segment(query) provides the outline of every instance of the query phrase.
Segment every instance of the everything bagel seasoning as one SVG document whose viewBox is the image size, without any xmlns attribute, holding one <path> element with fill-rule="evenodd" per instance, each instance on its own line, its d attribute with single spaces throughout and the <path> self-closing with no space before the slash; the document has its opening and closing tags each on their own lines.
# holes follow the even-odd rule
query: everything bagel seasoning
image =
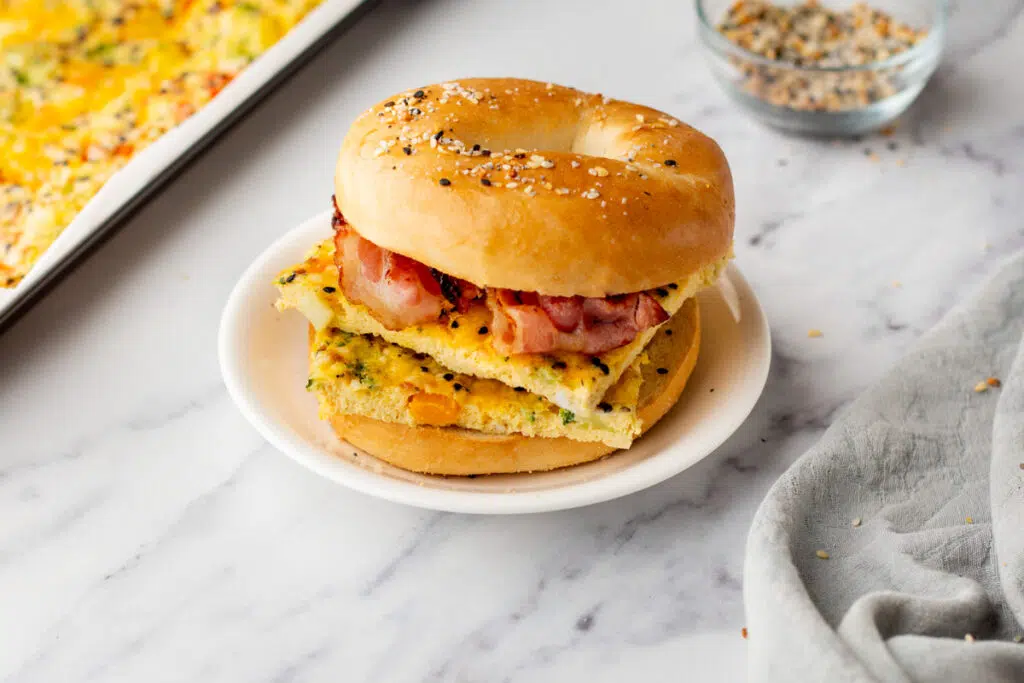
<svg viewBox="0 0 1024 683">
<path fill-rule="evenodd" d="M 863 66 L 883 61 L 911 49 L 927 36 L 927 30 L 918 30 L 897 21 L 891 15 L 860 2 L 845 10 L 834 10 L 822 6 L 815 0 L 793 5 L 776 5 L 764 0 L 737 0 L 716 28 L 726 39 L 742 48 L 767 59 L 780 62 L 779 68 L 755 64 L 736 57 L 731 60 L 740 72 L 740 85 L 748 93 L 774 105 L 798 110 L 837 111 L 861 108 L 896 94 L 900 90 L 896 68 L 885 71 L 820 72 L 796 71 L 792 67 L 835 68 Z"/>
</svg>

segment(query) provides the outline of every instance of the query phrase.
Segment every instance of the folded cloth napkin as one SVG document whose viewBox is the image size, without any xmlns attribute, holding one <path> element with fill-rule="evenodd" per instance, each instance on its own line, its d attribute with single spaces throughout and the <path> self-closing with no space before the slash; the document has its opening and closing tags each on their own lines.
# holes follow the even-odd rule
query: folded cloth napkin
<svg viewBox="0 0 1024 683">
<path fill-rule="evenodd" d="M 744 587 L 748 629 L 750 681 L 893 683 L 1024 682 L 1024 621 L 1024 253 L 1012 259 L 975 299 L 953 311 L 884 379 L 858 399 L 812 448 L 775 484 L 757 512 L 747 544 Z"/>
</svg>

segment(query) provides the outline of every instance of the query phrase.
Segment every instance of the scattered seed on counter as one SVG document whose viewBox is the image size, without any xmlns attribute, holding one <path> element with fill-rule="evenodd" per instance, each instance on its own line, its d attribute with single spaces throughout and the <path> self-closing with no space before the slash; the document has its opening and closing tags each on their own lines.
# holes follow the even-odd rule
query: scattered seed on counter
<svg viewBox="0 0 1024 683">
<path fill-rule="evenodd" d="M 868 65 L 888 59 L 913 47 L 927 36 L 927 31 L 915 29 L 897 21 L 887 13 L 859 2 L 844 10 L 838 11 L 822 6 L 815 0 L 793 5 L 776 5 L 764 0 L 739 0 L 733 3 L 717 28 L 726 39 L 742 48 L 780 64 L 779 68 L 751 63 L 735 57 L 733 62 L 741 72 L 742 87 L 750 94 L 777 106 L 800 110 L 837 111 L 861 108 L 896 94 L 900 89 L 895 69 L 889 71 L 819 72 L 798 71 L 792 67 L 833 68 Z"/>
<path fill-rule="evenodd" d="M 813 329 L 808 330 L 807 336 L 810 338 L 819 338 L 824 336 L 822 331 L 818 329 Z"/>
</svg>

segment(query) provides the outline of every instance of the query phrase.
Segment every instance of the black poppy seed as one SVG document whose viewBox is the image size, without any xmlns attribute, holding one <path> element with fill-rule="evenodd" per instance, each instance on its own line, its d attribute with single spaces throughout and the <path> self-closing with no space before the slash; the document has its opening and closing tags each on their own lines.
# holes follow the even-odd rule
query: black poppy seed
<svg viewBox="0 0 1024 683">
<path fill-rule="evenodd" d="M 673 167 L 677 166 L 677 162 L 672 159 L 668 159 L 663 163 L 667 166 Z"/>
<path fill-rule="evenodd" d="M 610 371 L 609 367 L 601 361 L 601 359 L 595 356 L 591 358 L 591 363 L 593 365 L 601 370 L 603 374 L 608 375 Z"/>
<path fill-rule="evenodd" d="M 434 136 L 434 140 L 436 141 L 440 140 L 443 135 L 444 131 L 443 130 L 439 130 Z"/>
<path fill-rule="evenodd" d="M 869 148 L 864 148 L 863 150 L 863 154 L 866 156 L 870 156 L 872 154 L 872 150 Z"/>
<path fill-rule="evenodd" d="M 658 374 L 663 375 L 668 374 L 668 369 L 666 368 L 660 367 L 656 370 Z"/>
<path fill-rule="evenodd" d="M 783 159 L 779 158 L 777 164 L 778 162 L 778 166 L 782 167 L 786 166 L 789 162 L 785 159 Z"/>
<path fill-rule="evenodd" d="M 485 149 L 481 151 L 482 156 L 489 157 L 490 157 L 492 153 L 491 150 Z"/>
<path fill-rule="evenodd" d="M 489 330 L 487 326 L 481 326 L 478 330 L 478 334 L 482 335 L 486 335 L 487 334 Z"/>
<path fill-rule="evenodd" d="M 479 144 L 474 144 L 472 148 L 472 151 L 476 152 L 480 151 L 481 147 Z"/>
<path fill-rule="evenodd" d="M 602 411 L 606 413 L 611 411 L 612 407 L 609 403 L 605 402 L 600 402 L 597 407 Z"/>
<path fill-rule="evenodd" d="M 284 280 L 285 283 L 289 283 L 293 282 L 296 278 L 297 274 L 293 272 Z"/>
<path fill-rule="evenodd" d="M 384 104 L 384 107 L 389 108 L 396 106 L 394 101 L 389 101 Z"/>
<path fill-rule="evenodd" d="M 563 361 L 557 361 L 553 363 L 551 367 L 554 369 L 559 369 L 557 370 L 565 369 L 567 368 L 567 364 Z"/>
<path fill-rule="evenodd" d="M 655 289 L 656 293 L 659 297 L 664 297 L 668 295 L 668 290 L 667 290 L 663 288 L 657 288 L 656 291 Z"/>
<path fill-rule="evenodd" d="M 425 97 L 425 92 L 422 90 L 418 90 L 414 93 L 414 97 L 421 99 Z"/>
<path fill-rule="evenodd" d="M 895 151 L 898 147 L 898 143 L 895 141 L 889 141 L 887 144 L 887 149 L 891 151 Z"/>
<path fill-rule="evenodd" d="M 322 289 L 323 292 L 328 293 L 333 293 L 337 291 L 335 287 L 331 286 L 324 286 Z"/>
<path fill-rule="evenodd" d="M 677 290 L 678 288 L 678 284 L 674 283 L 671 283 L 667 285 L 669 289 L 673 290 Z"/>
<path fill-rule="evenodd" d="M 652 196 L 652 195 L 648 190 L 647 192 L 646 190 L 642 192 L 647 196 Z"/>
<path fill-rule="evenodd" d="M 668 329 L 664 331 L 667 336 L 671 336 L 673 333 L 673 331 L 671 329 Z"/>
<path fill-rule="evenodd" d="M 518 386 L 513 389 L 517 393 L 522 393 L 526 392 L 526 391 L 525 387 Z"/>
<path fill-rule="evenodd" d="M 454 375 L 451 373 L 447 373 L 443 375 L 443 379 L 446 381 L 451 381 L 454 379 Z"/>
<path fill-rule="evenodd" d="M 514 158 L 519 159 L 523 159 L 527 156 L 526 155 L 525 153 L 516 153 L 514 156 Z"/>
<path fill-rule="evenodd" d="M 446 187 L 451 185 L 451 181 L 447 178 L 442 178 L 438 181 L 440 185 Z"/>
<path fill-rule="evenodd" d="M 710 388 L 709 392 L 712 393 L 716 390 L 714 388 Z"/>
<path fill-rule="evenodd" d="M 474 479 L 478 477 L 480 475 L 474 474 L 469 474 L 465 476 L 470 479 Z"/>
<path fill-rule="evenodd" d="M 410 146 L 406 146 L 402 148 L 402 151 L 407 155 L 411 155 L 412 153 L 412 149 Z"/>
<path fill-rule="evenodd" d="M 425 366 L 420 366 L 420 370 L 425 373 L 429 372 L 429 369 Z"/>
<path fill-rule="evenodd" d="M 487 187 L 491 187 L 492 183 L 488 178 L 481 178 L 481 184 Z"/>
<path fill-rule="evenodd" d="M 422 114 L 422 112 L 419 108 L 413 107 L 409 109 L 410 113 L 410 114 L 414 116 L 418 116 Z"/>
<path fill-rule="evenodd" d="M 463 389 L 463 385 L 459 383 L 455 383 L 452 388 L 456 391 L 462 390 Z"/>
<path fill-rule="evenodd" d="M 456 329 L 459 327 L 459 323 L 456 319 L 454 322 L 453 320 L 450 326 L 452 329 Z"/>
</svg>

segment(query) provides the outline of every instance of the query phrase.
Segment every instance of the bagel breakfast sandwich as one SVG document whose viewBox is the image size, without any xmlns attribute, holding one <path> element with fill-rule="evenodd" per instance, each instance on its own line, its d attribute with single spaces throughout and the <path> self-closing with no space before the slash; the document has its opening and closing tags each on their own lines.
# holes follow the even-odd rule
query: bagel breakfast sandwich
<svg viewBox="0 0 1024 683">
<path fill-rule="evenodd" d="M 332 234 L 277 279 L 279 309 L 297 308 L 310 322 L 308 389 L 316 394 L 322 415 L 342 440 L 400 468 L 424 473 L 466 475 L 547 470 L 586 462 L 630 445 L 675 405 L 696 363 L 701 333 L 696 293 L 714 283 L 732 254 L 734 199 L 730 171 L 722 151 L 711 138 L 657 110 L 556 85 L 525 80 L 496 78 L 443 83 L 399 93 L 358 116 L 344 139 L 336 167 Z"/>
</svg>

